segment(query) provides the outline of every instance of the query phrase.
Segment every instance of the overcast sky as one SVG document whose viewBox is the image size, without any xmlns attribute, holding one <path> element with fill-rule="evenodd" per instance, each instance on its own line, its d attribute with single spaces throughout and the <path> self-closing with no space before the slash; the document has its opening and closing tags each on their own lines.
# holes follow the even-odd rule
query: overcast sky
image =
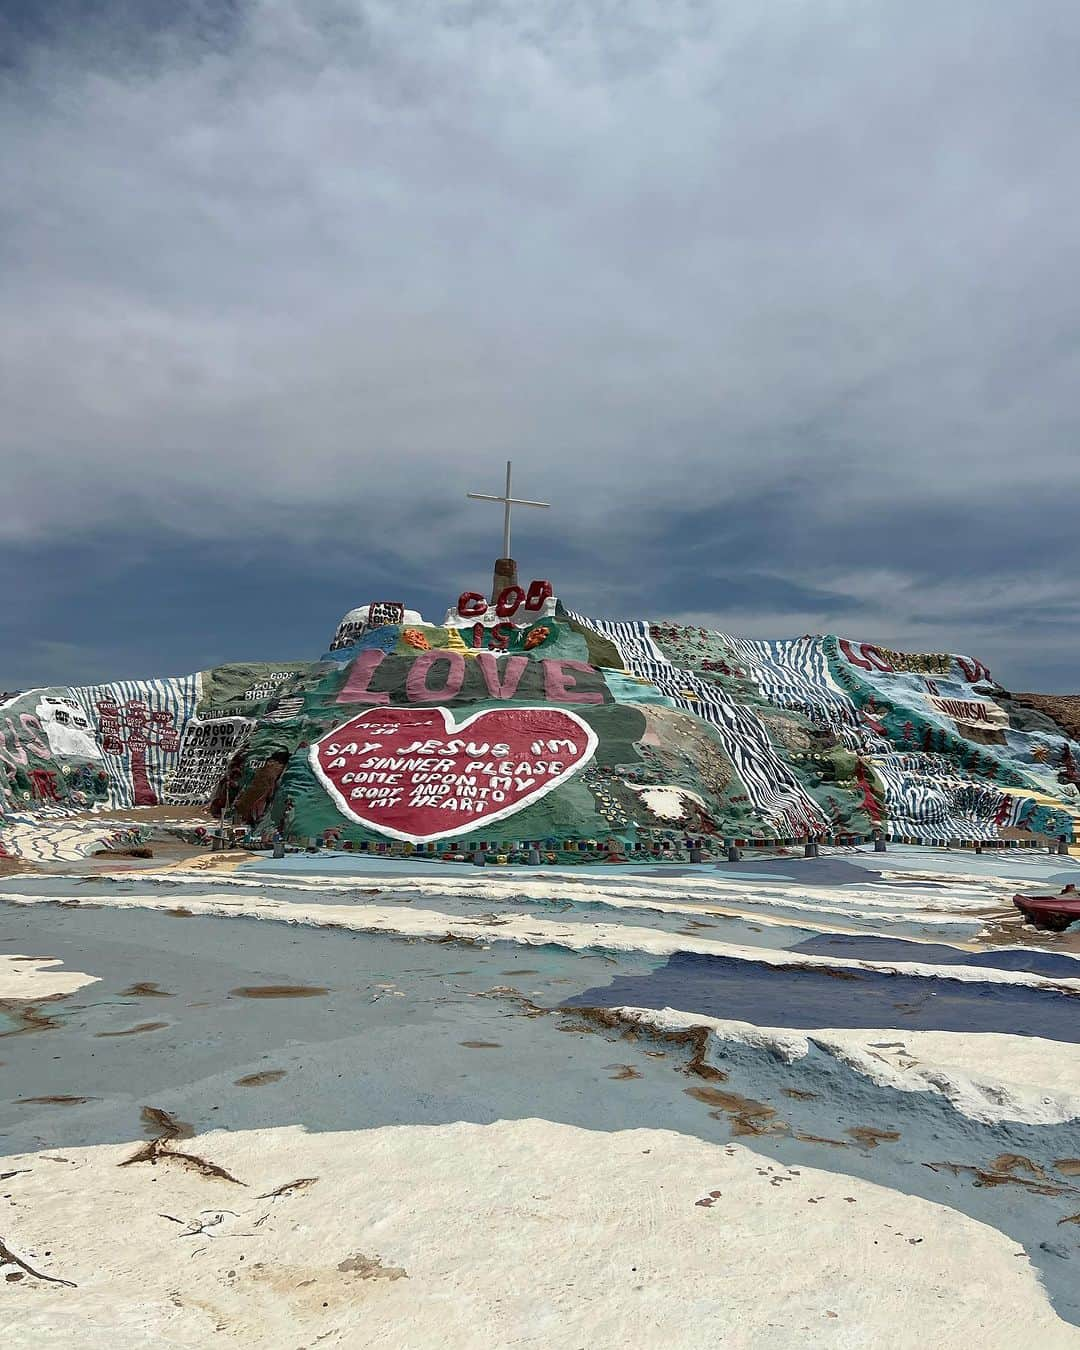
<svg viewBox="0 0 1080 1350">
<path fill-rule="evenodd" d="M 509 455 L 522 493 L 552 500 L 551 512 L 520 512 L 514 546 L 523 574 L 550 577 L 565 603 L 595 615 L 685 617 L 755 638 L 827 631 L 910 649 L 972 652 L 1011 688 L 1080 689 L 1078 568 L 1080 384 L 1080 9 L 1074 0 L 950 0 L 944 4 L 831 0 L 392 0 L 6 1 L 0 33 L 0 688 L 187 671 L 225 660 L 317 657 L 345 608 L 374 599 L 402 599 L 436 622 L 461 589 L 486 582 L 501 541 L 499 509 L 464 500 L 466 490 L 497 491 Z"/>
</svg>

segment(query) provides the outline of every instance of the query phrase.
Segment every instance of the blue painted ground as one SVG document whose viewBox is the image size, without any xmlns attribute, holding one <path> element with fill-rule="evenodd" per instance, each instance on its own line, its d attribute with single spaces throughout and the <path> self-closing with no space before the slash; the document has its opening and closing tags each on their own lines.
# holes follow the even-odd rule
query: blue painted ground
<svg viewBox="0 0 1080 1350">
<path fill-rule="evenodd" d="M 916 962 L 934 965 L 948 965 L 1028 972 L 1052 978 L 1080 979 L 1080 957 L 1020 947 L 990 949 L 973 952 L 942 944 L 918 943 L 896 938 L 844 933 L 819 933 L 799 942 L 788 950 L 810 954 L 882 962 Z"/>
<path fill-rule="evenodd" d="M 913 1030 L 993 1032 L 1042 1037 L 1072 1044 L 1080 1043 L 1080 996 L 1019 986 L 884 974 L 877 972 L 784 967 L 687 952 L 675 954 L 649 974 L 618 975 L 567 1000 L 571 1006 L 671 1008 L 768 1026 L 798 1028 L 873 1028 L 895 1026 Z"/>
</svg>

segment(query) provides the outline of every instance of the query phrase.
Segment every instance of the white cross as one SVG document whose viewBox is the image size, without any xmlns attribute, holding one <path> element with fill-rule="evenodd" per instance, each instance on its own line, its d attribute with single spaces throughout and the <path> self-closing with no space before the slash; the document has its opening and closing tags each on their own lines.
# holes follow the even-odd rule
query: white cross
<svg viewBox="0 0 1080 1350">
<path fill-rule="evenodd" d="M 504 503 L 503 558 L 510 558 L 511 530 L 511 509 L 513 505 L 542 508 L 550 508 L 549 503 L 513 498 L 511 494 L 511 482 L 512 462 L 507 460 L 505 494 L 501 496 L 468 492 L 467 497 L 471 499 L 499 502 Z"/>
</svg>

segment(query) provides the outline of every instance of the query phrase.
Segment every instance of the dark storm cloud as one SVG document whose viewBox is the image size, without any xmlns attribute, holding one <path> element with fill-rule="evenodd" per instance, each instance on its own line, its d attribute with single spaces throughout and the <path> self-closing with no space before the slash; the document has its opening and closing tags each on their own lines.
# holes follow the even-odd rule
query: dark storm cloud
<svg viewBox="0 0 1080 1350">
<path fill-rule="evenodd" d="M 390 586 L 435 612 L 486 573 L 498 536 L 497 512 L 462 500 L 464 489 L 492 490 L 512 453 L 523 492 L 555 501 L 550 518 L 521 521 L 516 551 L 530 574 L 550 574 L 570 603 L 602 613 L 689 613 L 759 636 L 854 626 L 856 636 L 973 649 L 996 665 L 1063 679 L 1078 646 L 1073 638 L 1080 321 L 1076 167 L 1080 153 L 1080 14 L 1072 3 L 967 0 L 936 7 L 875 3 L 482 3 L 292 2 L 171 6 L 57 1 L 4 8 L 0 211 L 1 546 L 13 560 L 43 559 L 63 541 L 135 593 L 166 577 L 161 556 L 235 589 L 269 581 L 331 611 Z M 27 566 L 8 641 L 27 650 L 50 595 Z M 194 585 L 169 606 L 171 632 L 208 635 Z M 164 646 L 120 652 L 101 613 L 98 645 L 132 661 Z"/>
</svg>

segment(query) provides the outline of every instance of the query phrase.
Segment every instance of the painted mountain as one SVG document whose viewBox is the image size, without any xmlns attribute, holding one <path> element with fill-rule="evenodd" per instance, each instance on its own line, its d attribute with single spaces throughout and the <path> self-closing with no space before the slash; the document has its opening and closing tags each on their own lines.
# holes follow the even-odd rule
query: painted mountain
<svg viewBox="0 0 1080 1350">
<path fill-rule="evenodd" d="M 539 848 L 623 854 L 682 847 L 685 837 L 798 840 L 803 837 L 873 834 L 923 841 L 1073 838 L 1080 797 L 1080 731 L 1074 699 L 1006 692 L 978 660 L 947 653 L 905 653 L 829 635 L 759 642 L 675 623 L 597 620 L 565 608 L 542 582 L 527 591 L 511 584 L 494 603 L 468 592 L 437 626 L 397 603 L 368 604 L 346 614 L 321 660 L 225 666 L 178 678 L 30 690 L 0 702 L 0 851 L 23 853 L 36 824 L 139 806 L 203 806 L 247 827 L 252 837 L 321 838 L 345 847 L 443 852 L 535 843 Z"/>
</svg>

